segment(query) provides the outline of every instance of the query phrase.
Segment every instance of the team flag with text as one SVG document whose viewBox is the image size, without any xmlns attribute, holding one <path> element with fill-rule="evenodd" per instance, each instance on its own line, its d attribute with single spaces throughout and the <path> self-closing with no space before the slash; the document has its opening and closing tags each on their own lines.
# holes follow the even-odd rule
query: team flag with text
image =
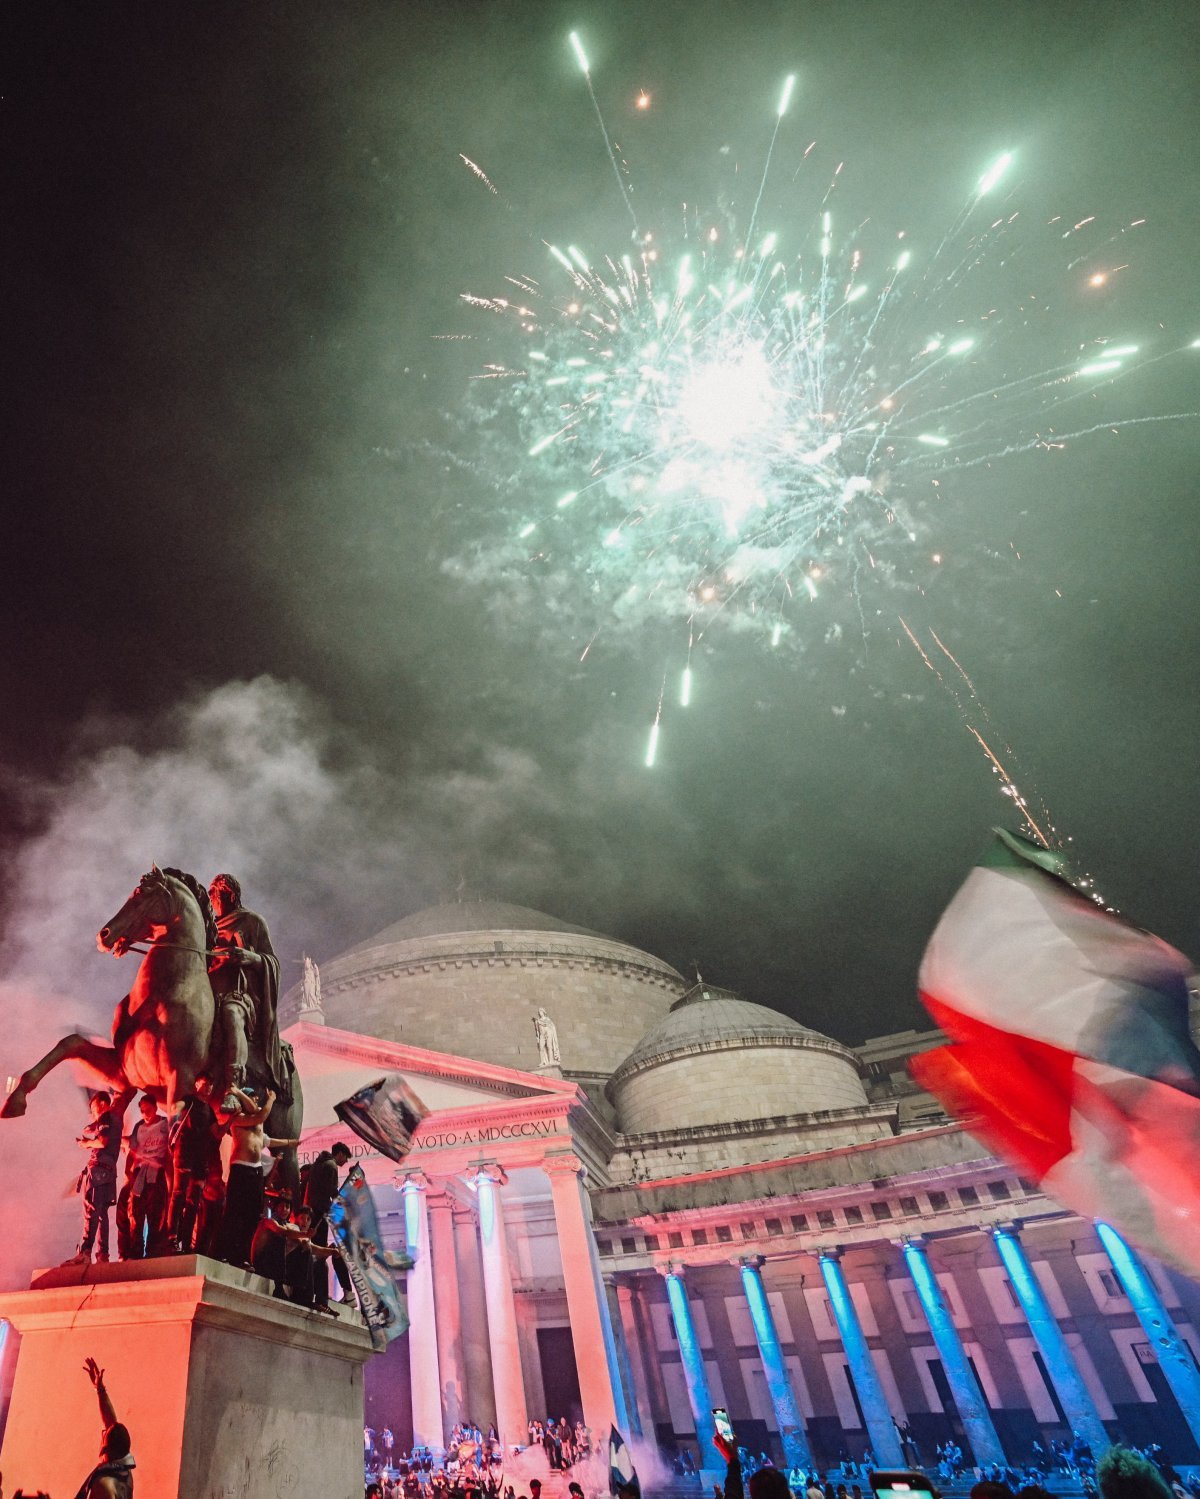
<svg viewBox="0 0 1200 1499">
<path fill-rule="evenodd" d="M 640 1499 L 641 1492 L 639 1480 L 628 1448 L 616 1427 L 612 1426 L 610 1430 L 609 1449 L 610 1489 L 613 1495 L 631 1495 L 636 1499 Z"/>
<path fill-rule="evenodd" d="M 1086 1218 L 1104 1220 L 1148 1252 L 1197 1277 L 1200 1270 L 1200 1054 L 1190 1035 L 1188 1016 L 1190 963 L 1166 942 L 1099 908 L 1062 878 L 1059 856 L 999 829 L 996 840 L 947 907 L 926 949 L 920 971 L 920 998 L 952 1043 L 912 1059 L 913 1076 L 997 1152 L 1057 1200 Z"/>
<path fill-rule="evenodd" d="M 396 1281 L 396 1272 L 411 1269 L 413 1262 L 408 1256 L 392 1254 L 383 1247 L 373 1198 L 361 1166 L 352 1167 L 328 1214 L 328 1220 L 344 1260 L 375 1349 L 381 1352 L 390 1341 L 404 1333 L 409 1324 L 405 1303 Z"/>
<path fill-rule="evenodd" d="M 369 1144 L 394 1161 L 402 1161 L 409 1151 L 412 1134 L 429 1111 L 401 1074 L 389 1074 L 334 1106 L 337 1117 Z"/>
</svg>

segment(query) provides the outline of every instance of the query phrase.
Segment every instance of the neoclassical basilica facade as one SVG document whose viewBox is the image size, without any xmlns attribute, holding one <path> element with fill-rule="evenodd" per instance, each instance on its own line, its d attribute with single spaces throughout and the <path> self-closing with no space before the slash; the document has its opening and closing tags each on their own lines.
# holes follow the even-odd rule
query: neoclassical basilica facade
<svg viewBox="0 0 1200 1499">
<path fill-rule="evenodd" d="M 909 1081 L 906 1060 L 941 1037 L 910 1031 L 851 1047 L 728 991 L 685 979 L 657 957 L 535 911 L 470 900 L 416 913 L 322 966 L 319 996 L 311 980 L 285 995 L 283 1020 L 305 1080 L 308 1155 L 346 1134 L 332 1106 L 385 1073 L 402 1073 L 428 1110 L 403 1169 L 355 1142 L 393 1244 L 416 1255 L 407 1283 L 411 1330 L 368 1370 L 368 1420 L 408 1442 L 440 1448 L 460 1418 L 495 1424 L 506 1441 L 523 1440 L 530 1417 L 580 1415 L 595 1433 L 619 1429 L 711 1465 L 712 1407 L 727 1406 L 744 1444 L 790 1462 L 834 1465 L 843 1454 L 895 1465 L 952 1437 L 975 1462 L 1023 1461 L 1052 1438 L 1158 1442 L 1176 1463 L 1200 1462 L 1200 1411 L 1195 1400 L 1200 1288 L 1059 1207 L 993 1156 Z"/>
</svg>

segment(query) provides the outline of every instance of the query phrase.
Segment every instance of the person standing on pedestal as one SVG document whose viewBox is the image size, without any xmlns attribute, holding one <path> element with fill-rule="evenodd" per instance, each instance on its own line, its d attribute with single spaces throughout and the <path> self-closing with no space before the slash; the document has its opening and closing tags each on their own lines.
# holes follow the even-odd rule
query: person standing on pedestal
<svg viewBox="0 0 1200 1499">
<path fill-rule="evenodd" d="M 104 1372 L 90 1356 L 85 1362 L 84 1368 L 96 1389 L 103 1429 L 99 1463 L 88 1476 L 76 1494 L 75 1499 L 133 1499 L 133 1470 L 135 1462 L 131 1452 L 131 1438 L 128 1430 L 118 1419 L 104 1382 Z"/>
<path fill-rule="evenodd" d="M 162 1253 L 164 1249 L 163 1238 L 167 1204 L 165 1171 L 168 1147 L 168 1121 L 158 1110 L 155 1100 L 145 1093 L 139 1101 L 141 1117 L 129 1136 L 128 1162 L 130 1167 L 129 1228 L 129 1258 L 138 1259 Z"/>
<path fill-rule="evenodd" d="M 326 1216 L 340 1189 L 339 1173 L 352 1158 L 351 1146 L 339 1140 L 328 1150 L 321 1151 L 310 1167 L 305 1192 L 305 1204 L 311 1211 L 314 1227 L 312 1239 L 314 1245 L 323 1248 L 329 1245 L 329 1225 Z M 335 1252 L 332 1257 L 332 1265 L 342 1291 L 342 1301 L 349 1303 L 352 1299 L 352 1289 L 349 1274 L 341 1255 Z M 323 1264 L 317 1271 L 317 1306 L 328 1305 L 328 1270 Z"/>
<path fill-rule="evenodd" d="M 275 1092 L 268 1090 L 265 1103 L 260 1107 L 254 1099 L 235 1086 L 232 1091 L 236 1112 L 227 1112 L 223 1104 L 218 1117 L 229 1126 L 232 1138 L 232 1150 L 224 1215 L 221 1226 L 218 1253 L 219 1258 L 232 1265 L 249 1268 L 253 1236 L 264 1209 L 264 1181 L 261 1157 L 266 1146 L 265 1122 L 275 1102 Z"/>
<path fill-rule="evenodd" d="M 92 1120 L 77 1138 L 77 1143 L 88 1152 L 88 1159 L 76 1186 L 83 1196 L 83 1232 L 78 1252 L 69 1263 L 88 1264 L 98 1235 L 97 1263 L 109 1261 L 109 1213 L 117 1198 L 116 1182 L 117 1164 L 121 1144 L 122 1118 L 132 1096 L 132 1090 L 121 1094 L 114 1105 L 111 1093 L 104 1089 L 92 1095 L 90 1102 Z"/>
</svg>

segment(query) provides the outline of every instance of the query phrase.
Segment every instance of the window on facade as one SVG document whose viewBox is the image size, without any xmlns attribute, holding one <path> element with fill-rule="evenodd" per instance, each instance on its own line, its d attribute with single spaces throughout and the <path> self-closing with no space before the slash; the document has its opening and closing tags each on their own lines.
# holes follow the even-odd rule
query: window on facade
<svg viewBox="0 0 1200 1499">
<path fill-rule="evenodd" d="M 1010 1189 L 1006 1183 L 1002 1181 L 995 1181 L 987 1184 L 989 1192 L 993 1199 L 1001 1201 L 1010 1199 L 1011 1195 Z"/>
<path fill-rule="evenodd" d="M 929 1198 L 931 1209 L 936 1212 L 944 1211 L 948 1209 L 949 1203 L 948 1195 L 944 1192 L 938 1191 L 930 1191 Z"/>
<path fill-rule="evenodd" d="M 1031 1181 L 1023 1177 L 1018 1178 L 1019 1184 L 1022 1190 L 1027 1193 L 1032 1194 L 1037 1191 L 1036 1185 Z"/>
<path fill-rule="evenodd" d="M 743 1222 L 739 1225 L 742 1238 L 745 1240 L 753 1240 L 756 1236 L 756 1232 L 754 1224 L 749 1222 Z"/>
<path fill-rule="evenodd" d="M 848 1224 L 854 1225 L 863 1223 L 863 1214 L 861 1209 L 856 1206 L 850 1206 L 845 1209 L 845 1217 Z"/>
<path fill-rule="evenodd" d="M 794 1230 L 800 1232 L 806 1231 L 808 1227 L 808 1220 L 806 1215 L 801 1214 L 791 1215 L 791 1225 Z"/>
<path fill-rule="evenodd" d="M 959 1189 L 959 1196 L 963 1205 L 968 1206 L 973 1206 L 979 1203 L 979 1194 L 976 1188 L 969 1186 L 964 1186 Z"/>
<path fill-rule="evenodd" d="M 875 1221 L 881 1221 L 891 1219 L 893 1215 L 891 1205 L 885 1201 L 876 1201 L 871 1204 L 872 1211 Z"/>
<path fill-rule="evenodd" d="M 635 1254 L 637 1247 L 636 1240 L 631 1237 L 626 1237 L 622 1239 L 622 1251 L 626 1254 Z"/>
<path fill-rule="evenodd" d="M 696 1245 L 704 1245 L 708 1243 L 708 1235 L 706 1230 L 702 1228 L 695 1228 L 692 1233 L 693 1243 Z"/>
<path fill-rule="evenodd" d="M 902 1213 L 906 1216 L 917 1216 L 920 1210 L 916 1197 L 907 1196 L 900 1199 L 900 1206 Z"/>
<path fill-rule="evenodd" d="M 650 1234 L 645 1235 L 645 1242 L 647 1251 L 652 1252 L 658 1251 L 660 1244 L 658 1236 Z"/>
<path fill-rule="evenodd" d="M 732 1230 L 730 1226 L 725 1224 L 716 1226 L 716 1237 L 719 1242 L 728 1243 L 732 1241 Z"/>
<path fill-rule="evenodd" d="M 1114 1272 L 1110 1270 L 1101 1270 L 1098 1272 L 1100 1281 L 1107 1296 L 1114 1299 L 1125 1295 L 1120 1285 Z"/>
<path fill-rule="evenodd" d="M 605 1255 L 612 1253 L 613 1249 L 612 1241 L 604 1238 L 598 1238 L 597 1243 L 600 1254 Z"/>
<path fill-rule="evenodd" d="M 683 1248 L 683 1237 L 681 1233 L 677 1232 L 669 1232 L 668 1237 L 668 1244 L 670 1248 Z"/>
<path fill-rule="evenodd" d="M 768 1235 L 775 1236 L 782 1235 L 783 1231 L 782 1221 L 779 1219 L 766 1219 L 765 1225 Z"/>
<path fill-rule="evenodd" d="M 819 1210 L 817 1215 L 818 1223 L 821 1228 L 829 1229 L 834 1227 L 834 1215 L 832 1210 Z"/>
</svg>

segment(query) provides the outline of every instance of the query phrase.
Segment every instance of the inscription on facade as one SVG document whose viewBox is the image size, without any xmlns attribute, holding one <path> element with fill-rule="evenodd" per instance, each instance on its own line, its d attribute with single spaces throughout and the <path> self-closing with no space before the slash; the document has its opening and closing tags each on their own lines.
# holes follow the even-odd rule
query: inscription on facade
<svg viewBox="0 0 1200 1499">
<path fill-rule="evenodd" d="M 501 1140 L 550 1136 L 556 1132 L 554 1122 L 545 1120 L 533 1120 L 457 1131 L 451 1130 L 421 1135 L 414 1139 L 410 1148 L 414 1151 L 468 1144 L 480 1144 Z"/>
</svg>

